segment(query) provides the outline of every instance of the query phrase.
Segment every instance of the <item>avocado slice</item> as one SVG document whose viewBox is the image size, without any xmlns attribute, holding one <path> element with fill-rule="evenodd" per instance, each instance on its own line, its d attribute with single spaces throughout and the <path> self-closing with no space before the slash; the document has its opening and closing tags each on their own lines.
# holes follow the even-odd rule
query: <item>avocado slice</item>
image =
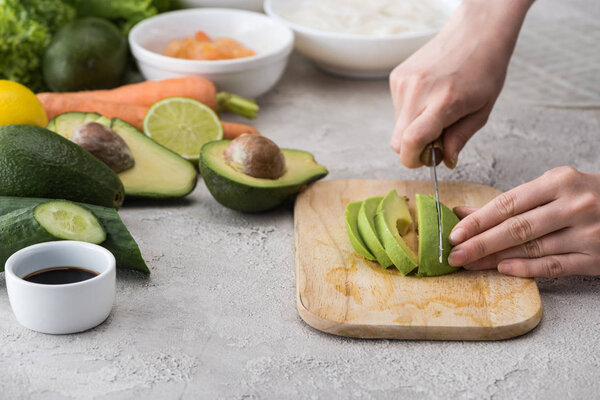
<svg viewBox="0 0 600 400">
<path fill-rule="evenodd" d="M 366 199 L 362 203 L 358 215 L 358 230 L 361 237 L 369 250 L 376 258 L 378 262 L 382 267 L 387 268 L 393 264 L 385 251 L 385 250 L 377 235 L 374 220 L 377 207 L 383 198 L 382 196 L 377 196 Z"/>
<path fill-rule="evenodd" d="M 344 216 L 346 229 L 351 243 L 354 250 L 365 258 L 372 261 L 376 260 L 375 256 L 368 250 L 359 233 L 357 224 L 358 214 L 362 204 L 361 200 L 360 201 L 349 202 L 346 207 Z"/>
<path fill-rule="evenodd" d="M 412 220 L 406 199 L 397 195 L 396 190 L 392 190 L 382 199 L 377 208 L 375 218 L 375 224 L 377 235 L 383 244 L 385 251 L 396 267 L 404 276 L 414 270 L 417 266 L 417 257 L 404 241 L 400 235 L 407 232 L 412 222 Z"/>
<path fill-rule="evenodd" d="M 437 215 L 436 206 L 434 197 L 420 194 L 416 194 L 416 209 L 418 225 L 419 238 L 418 275 L 423 276 L 436 276 L 456 272 L 460 268 L 450 266 L 448 262 L 448 256 L 452 247 L 449 241 L 449 235 L 453 228 L 459 221 L 458 217 L 447 207 L 440 203 L 440 211 L 441 215 L 443 248 L 442 257 L 442 263 L 439 262 L 438 242 Z"/>
<path fill-rule="evenodd" d="M 243 212 L 256 212 L 265 211 L 276 207 L 295 196 L 304 186 L 326 176 L 328 172 L 326 168 L 316 162 L 312 154 L 304 151 L 287 149 L 281 149 L 285 158 L 285 173 L 277 179 L 256 178 L 245 174 L 227 163 L 224 153 L 231 140 L 221 140 L 207 143 L 201 148 L 199 162 L 199 169 L 207 187 L 216 200 L 226 207 Z"/>
<path fill-rule="evenodd" d="M 48 128 L 68 139 L 72 137 L 75 130 L 81 125 L 88 122 L 96 122 L 109 127 L 124 140 L 132 152 L 135 163 L 133 167 L 118 174 L 124 186 L 126 195 L 130 197 L 173 198 L 186 196 L 195 188 L 197 181 L 197 172 L 192 164 L 177 154 L 157 143 L 126 122 L 116 118 L 111 120 L 96 113 L 69 112 L 57 116 L 49 123 Z"/>
</svg>

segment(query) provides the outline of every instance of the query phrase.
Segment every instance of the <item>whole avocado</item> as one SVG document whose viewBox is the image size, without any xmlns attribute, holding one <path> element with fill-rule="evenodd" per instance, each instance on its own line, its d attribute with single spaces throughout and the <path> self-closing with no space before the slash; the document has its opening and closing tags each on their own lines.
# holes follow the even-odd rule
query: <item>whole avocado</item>
<svg viewBox="0 0 600 400">
<path fill-rule="evenodd" d="M 76 201 L 108 207 L 117 208 L 122 204 L 124 197 L 124 187 L 118 176 L 105 164 L 77 145 L 57 134 L 44 128 L 27 125 L 7 125 L 0 127 L 0 196 L 35 197 Z"/>
<path fill-rule="evenodd" d="M 59 92 L 113 88 L 121 83 L 127 67 L 128 57 L 127 42 L 116 26 L 110 22 L 100 18 L 90 17 L 76 20 L 62 27 L 53 38 L 45 53 L 43 63 L 43 74 L 45 82 L 51 90 Z"/>
</svg>

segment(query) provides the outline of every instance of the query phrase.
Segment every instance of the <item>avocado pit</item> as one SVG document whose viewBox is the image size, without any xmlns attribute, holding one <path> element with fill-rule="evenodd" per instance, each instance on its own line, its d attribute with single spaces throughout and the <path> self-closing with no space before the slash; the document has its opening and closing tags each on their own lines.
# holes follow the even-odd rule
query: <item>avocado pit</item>
<svg viewBox="0 0 600 400">
<path fill-rule="evenodd" d="M 133 167 L 135 163 L 131 150 L 123 139 L 111 129 L 97 122 L 89 122 L 77 127 L 71 138 L 72 141 L 89 152 L 108 166 L 117 173 L 127 170 Z"/>
<path fill-rule="evenodd" d="M 224 155 L 226 161 L 231 167 L 240 172 L 256 178 L 267 179 L 279 179 L 285 172 L 285 158 L 281 150 L 275 142 L 263 136 L 251 134 L 244 134 L 231 141 L 225 150 Z"/>
</svg>

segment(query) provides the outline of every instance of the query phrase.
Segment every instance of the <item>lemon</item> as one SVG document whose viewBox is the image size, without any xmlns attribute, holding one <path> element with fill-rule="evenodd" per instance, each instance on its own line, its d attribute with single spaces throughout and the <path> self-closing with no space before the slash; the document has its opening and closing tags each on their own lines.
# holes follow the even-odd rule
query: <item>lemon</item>
<svg viewBox="0 0 600 400">
<path fill-rule="evenodd" d="M 212 109 L 200 102 L 190 98 L 178 97 L 170 97 L 162 100 L 152 105 L 144 120 L 144 130 L 145 134 L 162 145 L 177 153 L 186 159 L 194 162 L 198 161 L 201 148 L 206 142 L 223 139 L 223 129 L 219 118 Z"/>
<path fill-rule="evenodd" d="M 32 91 L 26 87 L 18 83 L 7 80 L 0 80 L 0 126 L 15 124 L 21 124 L 34 125 L 44 127 L 47 125 L 48 121 L 46 113 L 41 103 Z"/>
</svg>

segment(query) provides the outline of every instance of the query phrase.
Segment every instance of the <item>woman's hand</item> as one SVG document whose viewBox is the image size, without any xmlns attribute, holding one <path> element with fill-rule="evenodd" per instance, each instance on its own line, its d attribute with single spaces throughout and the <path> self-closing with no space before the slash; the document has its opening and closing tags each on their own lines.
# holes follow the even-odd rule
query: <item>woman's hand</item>
<svg viewBox="0 0 600 400">
<path fill-rule="evenodd" d="M 449 258 L 450 265 L 464 265 L 466 269 L 477 270 L 495 268 L 505 274 L 523 277 L 546 277 L 551 278 L 570 275 L 600 275 L 600 174 L 582 173 L 571 167 L 560 167 L 549 171 L 540 177 L 503 194 L 478 210 L 464 207 L 455 209 L 459 216 L 468 215 L 456 225 L 450 236 L 450 241 L 457 246 L 452 249 Z"/>
<path fill-rule="evenodd" d="M 390 86 L 396 114 L 396 122 L 391 142 L 392 148 L 399 153 L 403 164 L 410 168 L 421 167 L 420 155 L 424 148 L 444 133 L 444 161 L 448 167 L 454 168 L 460 151 L 477 130 L 484 126 L 503 85 L 509 61 L 523 20 L 532 0 L 499 1 L 479 0 L 464 0 L 439 34 L 395 69 L 390 76 Z"/>
</svg>

